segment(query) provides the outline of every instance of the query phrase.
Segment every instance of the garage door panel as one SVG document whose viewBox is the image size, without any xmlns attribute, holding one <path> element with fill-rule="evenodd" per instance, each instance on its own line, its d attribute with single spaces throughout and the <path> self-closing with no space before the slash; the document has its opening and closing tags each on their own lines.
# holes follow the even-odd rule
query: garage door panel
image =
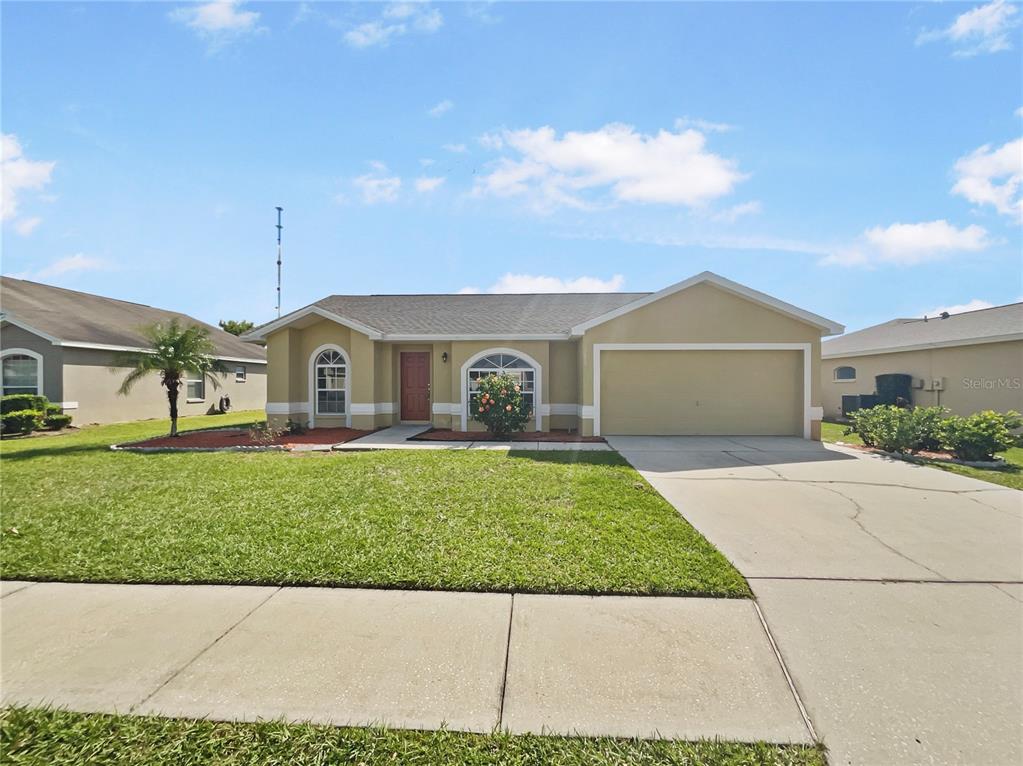
<svg viewBox="0 0 1023 766">
<path fill-rule="evenodd" d="M 801 351 L 724 351 L 603 351 L 601 357 L 601 432 L 605 434 L 780 435 L 802 435 L 802 409 L 803 361 Z"/>
</svg>

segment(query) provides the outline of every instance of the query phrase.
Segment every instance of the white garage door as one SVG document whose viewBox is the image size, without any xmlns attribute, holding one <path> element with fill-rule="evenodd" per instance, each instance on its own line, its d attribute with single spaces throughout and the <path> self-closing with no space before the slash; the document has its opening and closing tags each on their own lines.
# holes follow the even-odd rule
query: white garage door
<svg viewBox="0 0 1023 766">
<path fill-rule="evenodd" d="M 600 433 L 605 434 L 674 435 L 803 435 L 803 352 L 798 350 L 631 350 L 605 350 L 600 353 Z"/>
</svg>

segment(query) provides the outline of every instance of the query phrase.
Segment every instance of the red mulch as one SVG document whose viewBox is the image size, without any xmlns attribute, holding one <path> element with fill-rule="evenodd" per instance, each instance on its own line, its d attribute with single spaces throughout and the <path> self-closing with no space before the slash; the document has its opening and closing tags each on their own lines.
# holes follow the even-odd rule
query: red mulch
<svg viewBox="0 0 1023 766">
<path fill-rule="evenodd" d="M 184 432 L 177 437 L 163 436 L 123 446 L 161 448 L 213 448 L 266 446 L 265 443 L 253 441 L 247 429 L 219 429 L 217 430 Z M 271 444 L 284 446 L 300 444 L 334 444 L 348 442 L 366 435 L 373 431 L 347 428 L 316 428 L 299 435 L 286 434 L 274 440 Z"/>
<path fill-rule="evenodd" d="M 539 442 L 604 443 L 605 439 L 601 437 L 583 436 L 573 432 L 553 430 L 548 432 L 519 432 L 511 435 L 509 439 L 500 441 L 525 442 Z M 466 431 L 459 431 L 447 429 L 432 429 L 415 436 L 410 440 L 433 441 L 498 441 L 494 435 L 488 432 Z"/>
</svg>

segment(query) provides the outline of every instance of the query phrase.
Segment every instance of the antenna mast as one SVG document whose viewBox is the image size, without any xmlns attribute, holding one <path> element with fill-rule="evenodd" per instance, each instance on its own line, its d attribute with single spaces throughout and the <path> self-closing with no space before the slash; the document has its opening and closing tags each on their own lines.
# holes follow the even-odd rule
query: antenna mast
<svg viewBox="0 0 1023 766">
<path fill-rule="evenodd" d="M 277 206 L 277 222 L 276 226 L 277 230 L 277 259 L 276 263 L 277 267 L 277 303 L 276 307 L 278 319 L 281 315 L 281 275 L 282 257 L 281 234 L 282 229 L 281 216 L 283 211 L 283 207 Z"/>
</svg>

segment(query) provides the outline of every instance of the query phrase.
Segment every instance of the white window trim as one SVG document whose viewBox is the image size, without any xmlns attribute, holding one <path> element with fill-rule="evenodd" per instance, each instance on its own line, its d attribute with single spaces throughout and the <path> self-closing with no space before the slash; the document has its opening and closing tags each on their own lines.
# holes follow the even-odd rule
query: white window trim
<svg viewBox="0 0 1023 766">
<path fill-rule="evenodd" d="M 7 348 L 0 352 L 0 363 L 4 357 L 12 355 L 26 355 L 36 360 L 37 364 L 37 372 L 36 395 L 42 395 L 44 391 L 44 357 L 39 353 L 30 349 L 22 348 Z M 0 395 L 2 395 L 2 380 L 0 380 Z"/>
<path fill-rule="evenodd" d="M 774 350 L 793 350 L 802 351 L 803 359 L 803 439 L 811 439 L 811 420 L 822 418 L 822 408 L 811 405 L 812 378 L 811 343 L 609 343 L 593 345 L 593 408 L 592 415 L 594 436 L 600 436 L 601 390 L 600 379 L 601 351 L 675 351 L 724 350 L 751 351 Z"/>
<path fill-rule="evenodd" d="M 856 368 L 849 365 L 839 365 L 832 370 L 832 382 L 841 384 L 848 383 L 855 383 L 857 379 Z M 853 370 L 854 374 L 853 378 L 839 379 L 837 376 L 838 369 L 847 367 Z"/>
<path fill-rule="evenodd" d="M 235 366 L 234 379 L 236 383 L 243 383 L 247 382 L 247 366 L 245 365 L 239 364 Z M 241 377 L 239 377 L 239 367 L 241 370 Z"/>
<path fill-rule="evenodd" d="M 309 416 L 309 428 L 315 428 L 317 414 L 316 410 L 318 400 L 316 388 L 316 361 L 320 354 L 325 351 L 332 350 L 338 352 L 344 360 L 346 369 L 344 393 L 345 409 L 344 417 L 346 427 L 351 427 L 352 418 L 351 395 L 352 368 L 350 356 L 344 349 L 335 344 L 324 344 L 314 350 L 309 358 L 308 375 L 309 403 L 310 407 Z M 322 418 L 340 417 L 336 415 L 323 414 Z"/>
<path fill-rule="evenodd" d="M 185 377 L 186 391 L 186 403 L 201 403 L 206 401 L 206 381 L 204 375 L 201 374 L 197 377 Z M 203 396 L 200 398 L 192 397 L 188 397 L 188 384 L 197 382 L 202 384 Z"/>
<path fill-rule="evenodd" d="M 460 430 L 464 431 L 468 430 L 468 371 L 473 367 L 475 363 L 487 356 L 499 353 L 513 355 L 522 359 L 532 365 L 534 373 L 534 398 L 533 405 L 537 431 L 542 431 L 542 368 L 539 362 L 521 350 L 505 347 L 497 347 L 484 350 L 470 357 L 461 367 L 461 395 L 460 404 L 461 426 Z"/>
</svg>

